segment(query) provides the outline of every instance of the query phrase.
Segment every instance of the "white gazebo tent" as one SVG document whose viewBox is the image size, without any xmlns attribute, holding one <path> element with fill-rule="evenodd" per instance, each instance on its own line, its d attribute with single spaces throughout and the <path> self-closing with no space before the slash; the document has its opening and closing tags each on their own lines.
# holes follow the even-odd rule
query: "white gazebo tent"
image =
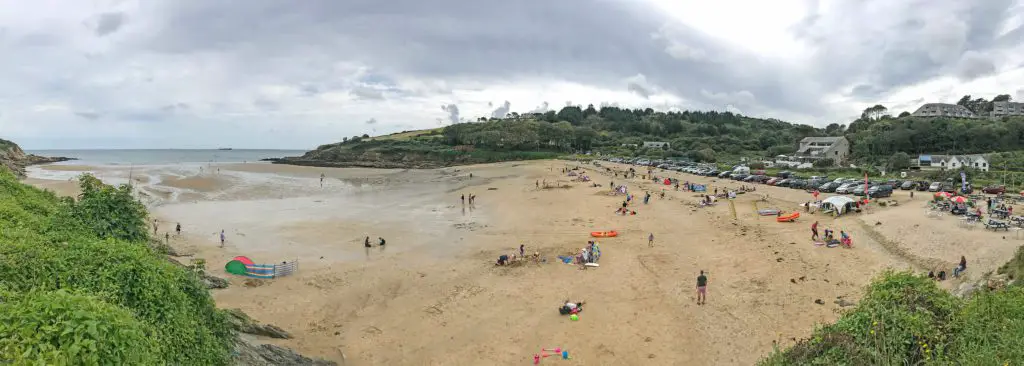
<svg viewBox="0 0 1024 366">
<path fill-rule="evenodd" d="M 846 196 L 832 196 L 822 201 L 823 208 L 835 210 L 837 214 L 843 214 L 846 210 L 849 204 L 856 202 L 854 200 Z"/>
</svg>

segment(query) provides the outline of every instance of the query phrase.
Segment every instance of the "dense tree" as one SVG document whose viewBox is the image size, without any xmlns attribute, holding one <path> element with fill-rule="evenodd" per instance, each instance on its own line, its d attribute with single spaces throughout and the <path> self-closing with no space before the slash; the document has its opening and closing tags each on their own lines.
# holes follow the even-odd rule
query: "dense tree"
<svg viewBox="0 0 1024 366">
<path fill-rule="evenodd" d="M 1012 97 L 1008 94 L 1000 94 L 1002 95 L 998 95 L 992 99 L 992 102 L 998 102 L 1011 101 Z"/>
<path fill-rule="evenodd" d="M 894 171 L 908 168 L 910 165 L 910 161 L 911 157 L 907 153 L 901 152 L 897 152 L 891 156 L 889 160 L 887 165 L 889 169 Z"/>
<path fill-rule="evenodd" d="M 898 116 L 898 118 L 902 118 L 911 116 L 911 113 L 907 111 L 903 111 L 905 112 L 901 112 Z"/>
</svg>

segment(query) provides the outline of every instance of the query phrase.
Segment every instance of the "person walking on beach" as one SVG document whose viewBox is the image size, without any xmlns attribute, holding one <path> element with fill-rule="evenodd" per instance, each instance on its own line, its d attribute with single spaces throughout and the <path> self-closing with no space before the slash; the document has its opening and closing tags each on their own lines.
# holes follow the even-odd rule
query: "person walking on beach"
<svg viewBox="0 0 1024 366">
<path fill-rule="evenodd" d="M 366 248 L 370 248 L 371 246 L 370 241 L 370 237 L 368 236 L 366 236 L 364 242 L 364 247 Z"/>
<path fill-rule="evenodd" d="M 465 194 L 464 194 L 460 196 L 460 198 L 462 202 L 463 205 L 465 205 Z"/>
<path fill-rule="evenodd" d="M 156 235 L 158 231 L 159 224 L 158 220 L 154 219 L 152 223 L 153 231 L 154 235 Z"/>
<path fill-rule="evenodd" d="M 179 223 L 177 223 L 175 229 L 176 235 L 179 236 L 181 235 L 181 224 Z"/>
<path fill-rule="evenodd" d="M 520 256 L 521 257 L 525 257 L 525 245 L 521 244 L 519 248 Z"/>
<path fill-rule="evenodd" d="M 166 234 L 165 232 L 165 244 L 169 245 L 169 241 L 170 235 L 168 231 Z"/>
<path fill-rule="evenodd" d="M 325 173 L 321 173 L 320 178 L 320 187 L 323 188 L 325 177 Z"/>
<path fill-rule="evenodd" d="M 220 233 L 220 240 L 221 244 L 220 247 L 223 248 L 226 240 L 225 232 L 222 228 L 222 230 Z"/>
<path fill-rule="evenodd" d="M 653 247 L 654 246 L 653 241 L 654 243 L 654 237 L 653 233 L 650 233 L 648 239 L 649 243 L 649 247 Z"/>
<path fill-rule="evenodd" d="M 707 278 L 705 275 L 702 269 L 697 277 L 697 282 L 696 286 L 697 294 L 697 304 L 702 305 L 706 304 L 706 294 Z"/>
<path fill-rule="evenodd" d="M 814 240 L 820 239 L 819 238 L 819 236 L 817 228 L 818 228 L 818 221 L 815 221 L 811 226 L 812 235 L 811 239 Z"/>
</svg>

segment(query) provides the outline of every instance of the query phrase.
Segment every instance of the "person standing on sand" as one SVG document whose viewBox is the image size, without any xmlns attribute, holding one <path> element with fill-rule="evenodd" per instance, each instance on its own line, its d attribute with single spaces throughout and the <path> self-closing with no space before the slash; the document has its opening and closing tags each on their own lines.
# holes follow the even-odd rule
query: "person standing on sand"
<svg viewBox="0 0 1024 366">
<path fill-rule="evenodd" d="M 170 235 L 168 231 L 166 234 L 165 232 L 165 244 L 169 245 L 169 241 Z"/>
<path fill-rule="evenodd" d="M 521 257 L 525 257 L 525 245 L 521 244 L 519 248 L 520 256 Z"/>
<path fill-rule="evenodd" d="M 321 188 L 323 188 L 325 177 L 325 173 L 321 173 L 320 178 L 320 184 Z"/>
<path fill-rule="evenodd" d="M 222 230 L 220 233 L 220 240 L 221 244 L 220 247 L 223 248 L 226 240 L 225 232 L 222 228 Z"/>
<path fill-rule="evenodd" d="M 156 235 L 158 231 L 159 224 L 158 220 L 154 219 L 152 223 L 153 231 L 154 235 Z"/>
<path fill-rule="evenodd" d="M 368 236 L 366 236 L 364 242 L 364 247 L 366 248 L 370 248 L 371 246 L 370 241 L 370 237 Z"/>
<path fill-rule="evenodd" d="M 697 278 L 696 291 L 697 289 L 697 304 L 702 305 L 706 304 L 706 294 L 707 278 L 705 275 L 703 270 L 701 270 L 699 275 Z"/>
<path fill-rule="evenodd" d="M 177 222 L 175 230 L 176 231 L 176 235 L 179 236 L 181 235 L 181 224 Z"/>
<path fill-rule="evenodd" d="M 819 236 L 817 228 L 818 226 L 818 221 L 815 221 L 811 226 L 812 235 L 811 239 L 814 240 L 820 239 L 819 238 Z"/>
<path fill-rule="evenodd" d="M 465 194 L 464 194 L 460 196 L 460 198 L 462 202 L 463 205 L 465 205 Z"/>
<path fill-rule="evenodd" d="M 382 237 L 379 237 L 379 246 L 383 249 L 384 245 L 385 247 L 386 242 Z"/>
<path fill-rule="evenodd" d="M 653 247 L 654 246 L 653 241 L 654 243 L 654 237 L 653 233 L 650 233 L 648 239 L 649 243 L 649 247 Z"/>
</svg>

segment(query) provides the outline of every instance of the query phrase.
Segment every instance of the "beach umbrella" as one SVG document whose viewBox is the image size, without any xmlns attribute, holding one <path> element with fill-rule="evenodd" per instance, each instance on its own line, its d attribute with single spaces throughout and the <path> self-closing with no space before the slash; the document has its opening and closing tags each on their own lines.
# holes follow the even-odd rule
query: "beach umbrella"
<svg viewBox="0 0 1024 366">
<path fill-rule="evenodd" d="M 951 197 L 950 200 L 951 201 L 955 203 L 959 203 L 960 204 L 965 203 L 969 200 L 965 197 L 961 196 L 953 196 L 955 197 Z"/>
<path fill-rule="evenodd" d="M 942 196 L 940 197 L 949 198 L 953 195 L 951 193 L 945 192 L 938 192 L 934 195 L 937 197 Z"/>
</svg>

